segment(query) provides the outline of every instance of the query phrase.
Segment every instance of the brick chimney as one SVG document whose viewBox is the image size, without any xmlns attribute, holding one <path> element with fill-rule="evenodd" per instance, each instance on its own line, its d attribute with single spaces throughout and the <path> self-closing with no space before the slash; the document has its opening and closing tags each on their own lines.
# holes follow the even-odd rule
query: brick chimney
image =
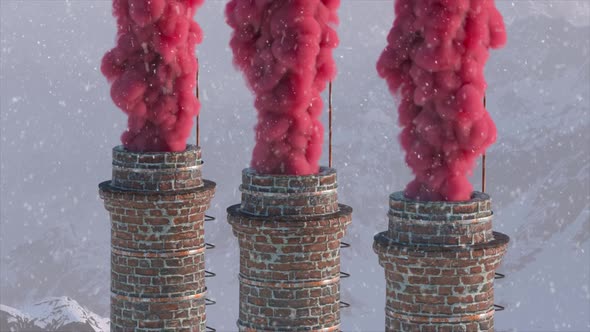
<svg viewBox="0 0 590 332">
<path fill-rule="evenodd" d="M 99 192 L 110 215 L 111 226 L 111 331 L 158 331 L 166 329 L 177 331 L 205 331 L 205 300 L 204 219 L 215 189 L 215 183 L 201 178 L 202 161 L 199 148 L 189 145 L 183 153 L 143 153 L 129 152 L 120 146 L 113 148 L 113 163 L 112 180 L 99 184 Z"/>
<path fill-rule="evenodd" d="M 240 295 L 238 327 L 240 331 L 340 331 L 340 241 L 351 221 L 352 209 L 345 205 L 338 204 L 336 170 L 322 167 L 319 174 L 306 176 L 270 175 L 257 174 L 253 169 L 244 169 L 240 189 L 242 193 L 242 203 L 228 208 L 228 220 L 239 243 L 240 251 Z"/>
<path fill-rule="evenodd" d="M 386 286 L 386 331 L 430 331 L 434 332 L 451 331 L 494 331 L 494 307 L 493 284 L 496 270 L 505 252 L 509 239 L 506 235 L 492 231 L 492 213 L 490 196 L 476 191 L 469 202 L 419 202 L 405 198 L 402 192 L 390 195 L 389 230 L 375 235 L 374 250 L 379 256 L 379 264 L 385 268 Z"/>
</svg>

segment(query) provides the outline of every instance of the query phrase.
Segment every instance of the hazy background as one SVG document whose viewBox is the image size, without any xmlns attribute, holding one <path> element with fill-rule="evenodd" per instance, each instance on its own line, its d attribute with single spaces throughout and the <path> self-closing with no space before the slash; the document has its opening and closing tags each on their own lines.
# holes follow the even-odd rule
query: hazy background
<svg viewBox="0 0 590 332">
<path fill-rule="evenodd" d="M 110 1 L 0 0 L 0 122 L 0 303 L 18 308 L 48 296 L 69 296 L 104 318 L 109 316 L 110 222 L 97 193 L 97 184 L 111 177 L 111 151 L 125 127 L 126 117 L 110 102 L 109 87 L 98 69 L 102 55 L 114 45 L 115 27 Z M 494 228 L 511 236 L 511 244 L 500 271 L 508 276 L 496 282 L 496 302 L 508 308 L 496 314 L 496 326 L 499 331 L 590 331 L 590 1 L 534 1 L 496 1 L 507 22 L 509 38 L 507 48 L 493 52 L 487 67 L 488 107 L 498 127 L 498 141 L 488 152 L 488 190 L 494 199 Z M 342 270 L 353 275 L 341 281 L 342 300 L 351 303 L 351 308 L 342 310 L 343 331 L 380 331 L 384 330 L 385 276 L 372 249 L 372 235 L 387 228 L 387 194 L 400 190 L 411 179 L 396 138 L 399 132 L 394 102 L 374 68 L 393 20 L 393 0 L 342 0 L 340 29 L 341 43 L 335 54 L 340 70 L 334 85 L 335 121 L 334 166 L 338 169 L 340 201 L 354 207 L 353 222 L 345 239 L 353 246 L 342 251 Z M 206 225 L 206 239 L 218 247 L 207 252 L 207 268 L 219 276 L 208 280 L 209 295 L 218 305 L 207 307 L 208 324 L 220 331 L 234 331 L 238 308 L 238 246 L 226 221 L 225 208 L 240 201 L 241 169 L 249 164 L 255 120 L 254 102 L 240 74 L 231 66 L 232 54 L 228 47 L 230 32 L 223 19 L 224 1 L 207 0 L 196 17 L 206 34 L 204 43 L 197 48 L 201 63 L 202 112 L 201 118 L 204 176 L 219 185 L 209 213 L 219 219 Z M 479 189 L 479 171 L 472 178 Z"/>
</svg>

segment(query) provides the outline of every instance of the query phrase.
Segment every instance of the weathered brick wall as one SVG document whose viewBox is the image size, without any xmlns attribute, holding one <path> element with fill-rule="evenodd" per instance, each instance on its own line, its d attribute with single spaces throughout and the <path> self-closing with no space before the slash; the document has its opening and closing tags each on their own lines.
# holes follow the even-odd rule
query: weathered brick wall
<svg viewBox="0 0 590 332">
<path fill-rule="evenodd" d="M 302 177 L 294 176 L 284 176 L 262 175 L 256 174 L 253 169 L 244 169 L 242 176 L 242 184 L 240 188 L 242 195 L 240 210 L 245 213 L 260 216 L 306 216 L 329 214 L 338 212 L 339 208 L 338 202 L 336 173 L 335 169 L 322 168 L 319 175 L 314 175 Z"/>
<path fill-rule="evenodd" d="M 379 262 L 385 268 L 386 284 L 386 331 L 430 331 L 434 332 L 453 331 L 477 332 L 482 331 L 493 332 L 494 307 L 493 284 L 496 270 L 505 252 L 509 240 L 506 235 L 492 231 L 492 217 L 491 202 L 488 195 L 476 192 L 469 202 L 418 202 L 406 199 L 401 192 L 390 195 L 389 230 L 375 235 L 374 250 L 379 256 Z"/>
<path fill-rule="evenodd" d="M 179 153 L 131 153 L 120 147 L 113 148 L 113 179 L 99 184 L 99 191 L 111 220 L 111 331 L 160 331 L 168 329 L 175 331 L 205 331 L 205 308 L 204 217 L 214 193 L 215 186 L 213 182 L 201 179 L 200 149 L 189 145 L 186 151 Z"/>
<path fill-rule="evenodd" d="M 113 147 L 112 177 L 111 186 L 123 189 L 129 189 L 164 192 L 193 189 L 204 186 L 201 174 L 202 162 L 200 148 L 193 145 L 187 145 L 187 149 L 181 153 L 139 153 L 127 151 L 121 146 Z"/>
<path fill-rule="evenodd" d="M 258 175 L 250 169 L 243 170 L 242 203 L 228 208 L 228 220 L 239 243 L 240 249 L 240 301 L 238 327 L 240 331 L 293 331 L 305 330 L 338 331 L 340 327 L 340 294 L 339 290 L 340 272 L 340 242 L 351 220 L 352 208 L 338 204 L 336 173 L 334 169 L 322 168 L 318 175 L 304 176 L 284 176 Z"/>
</svg>

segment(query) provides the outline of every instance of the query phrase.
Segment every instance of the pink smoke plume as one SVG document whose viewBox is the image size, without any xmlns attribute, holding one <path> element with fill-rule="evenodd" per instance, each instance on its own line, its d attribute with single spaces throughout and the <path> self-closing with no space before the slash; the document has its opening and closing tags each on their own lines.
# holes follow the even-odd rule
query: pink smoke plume
<svg viewBox="0 0 590 332">
<path fill-rule="evenodd" d="M 198 115 L 200 105 L 194 94 L 196 84 L 197 62 L 195 55 L 195 46 L 202 41 L 202 32 L 199 26 L 193 19 L 197 8 L 202 4 L 203 0 L 113 0 L 113 14 L 117 20 L 117 46 L 103 56 L 101 70 L 111 84 L 111 96 L 115 104 L 128 115 L 128 127 L 120 139 L 126 148 L 133 151 L 184 151 L 193 123 L 192 118 Z"/>
<path fill-rule="evenodd" d="M 338 23 L 337 11 L 340 0 L 231 0 L 226 7 L 227 23 L 234 29 L 230 44 L 234 53 L 234 64 L 243 71 L 246 79 L 255 96 L 255 106 L 258 111 L 258 122 L 256 126 L 256 144 L 251 165 L 257 172 L 265 174 L 284 174 L 305 175 L 318 173 L 323 141 L 323 127 L 320 120 L 323 104 L 320 94 L 335 75 L 336 70 L 331 51 L 338 45 L 338 36 L 333 27 Z"/>
<path fill-rule="evenodd" d="M 506 44 L 506 34 L 503 20 L 493 0 L 395 0 L 396 19 L 388 36 L 388 44 L 377 64 L 379 75 L 386 79 L 391 92 L 400 96 L 399 123 L 403 129 L 399 139 L 406 153 L 406 161 L 415 174 L 415 179 L 405 188 L 405 195 L 410 198 L 431 201 L 461 201 L 470 199 L 473 188 L 467 178 L 472 173 L 476 160 L 496 140 L 496 128 L 483 103 L 486 87 L 483 71 L 491 48 L 498 48 Z"/>
</svg>

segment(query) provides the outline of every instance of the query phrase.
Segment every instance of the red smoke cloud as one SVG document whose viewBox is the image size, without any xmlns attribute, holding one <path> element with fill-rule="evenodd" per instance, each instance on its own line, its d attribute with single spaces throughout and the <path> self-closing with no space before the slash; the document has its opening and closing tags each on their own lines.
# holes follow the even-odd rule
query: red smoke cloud
<svg viewBox="0 0 590 332">
<path fill-rule="evenodd" d="M 234 30 L 230 44 L 234 53 L 234 64 L 244 72 L 247 81 L 255 96 L 255 106 L 258 111 L 258 123 L 256 127 L 256 143 L 251 166 L 261 174 L 288 174 L 304 175 L 318 173 L 323 140 L 323 128 L 320 117 L 323 105 L 320 94 L 335 75 L 335 64 L 332 57 L 332 51 L 338 44 L 337 32 L 332 28 L 338 22 L 337 13 L 340 0 L 231 0 L 226 7 L 227 22 Z"/>
<path fill-rule="evenodd" d="M 507 40 L 503 20 L 493 0 L 395 0 L 396 19 L 388 38 L 388 44 L 377 64 L 379 75 L 386 79 L 392 93 L 400 95 L 399 122 L 403 129 L 400 137 L 401 143 L 406 152 L 406 162 L 412 169 L 416 177 L 406 188 L 405 195 L 413 199 L 437 201 L 441 200 L 454 201 L 469 200 L 473 189 L 467 178 L 474 168 L 476 160 L 496 139 L 496 128 L 483 103 L 486 85 L 483 73 L 490 49 L 502 47 Z"/>
<path fill-rule="evenodd" d="M 202 41 L 202 32 L 199 26 L 193 19 L 196 10 L 204 0 L 113 0 L 113 13 L 117 20 L 117 46 L 106 54 L 102 61 L 101 70 L 111 84 L 111 96 L 115 104 L 128 115 L 128 129 L 123 133 L 121 140 L 126 148 L 133 151 L 184 151 L 194 118 L 198 113 L 200 105 L 194 94 L 196 83 L 197 61 L 194 53 L 196 45 Z"/>
</svg>

